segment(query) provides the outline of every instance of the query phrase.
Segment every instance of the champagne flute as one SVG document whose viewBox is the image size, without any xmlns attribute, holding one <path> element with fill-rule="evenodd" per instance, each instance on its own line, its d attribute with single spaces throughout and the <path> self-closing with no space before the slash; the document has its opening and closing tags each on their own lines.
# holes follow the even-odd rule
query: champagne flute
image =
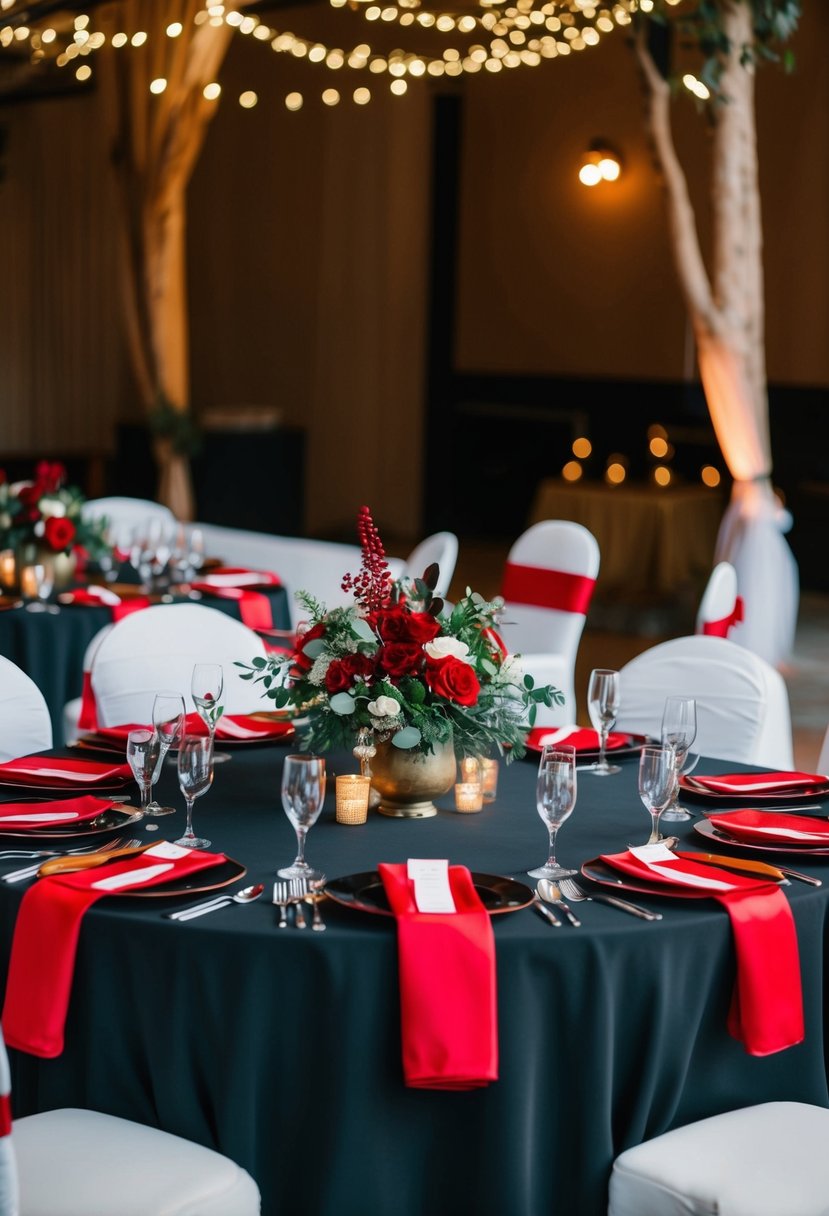
<svg viewBox="0 0 829 1216">
<path fill-rule="evenodd" d="M 186 802 L 186 825 L 184 835 L 173 843 L 182 847 L 205 849 L 212 843 L 208 839 L 196 837 L 193 831 L 192 822 L 193 806 L 195 799 L 207 792 L 213 782 L 213 735 L 194 735 L 184 734 L 180 740 L 177 764 L 179 785 Z"/>
<path fill-rule="evenodd" d="M 152 729 L 141 727 L 129 731 L 126 752 L 127 760 L 140 791 L 141 815 L 146 817 L 155 770 L 158 766 L 160 750 L 158 737 Z"/>
<path fill-rule="evenodd" d="M 314 869 L 306 862 L 304 854 L 307 833 L 319 816 L 324 801 L 326 778 L 324 758 L 311 755 L 291 755 L 286 757 L 283 766 L 281 793 L 283 807 L 296 832 L 298 850 L 293 865 L 277 870 L 278 878 L 303 879 L 310 883 L 321 883 L 326 877 L 321 871 Z"/>
<path fill-rule="evenodd" d="M 664 745 L 670 745 L 676 754 L 676 773 L 677 779 L 671 801 L 662 816 L 663 822 L 678 822 L 692 818 L 691 812 L 685 807 L 678 804 L 679 788 L 679 780 L 688 754 L 697 734 L 696 703 L 693 698 L 681 696 L 669 696 L 665 702 L 661 728 L 661 740 Z"/>
<path fill-rule="evenodd" d="M 182 733 L 185 714 L 184 698 L 180 694 L 165 691 L 155 695 L 152 714 L 153 726 L 159 742 L 159 758 L 153 776 L 152 784 L 155 785 L 160 775 L 166 755 L 178 737 Z M 175 808 L 161 805 L 153 797 L 146 809 L 146 813 L 154 818 L 174 813 Z"/>
<path fill-rule="evenodd" d="M 609 764 L 606 758 L 607 737 L 617 719 L 620 702 L 619 671 L 607 669 L 594 669 L 590 676 L 588 690 L 588 710 L 591 722 L 599 735 L 600 749 L 599 760 L 590 769 L 594 775 L 605 776 L 620 772 L 620 766 Z"/>
<path fill-rule="evenodd" d="M 555 855 L 557 834 L 560 827 L 569 817 L 575 805 L 577 792 L 576 755 L 574 747 L 564 745 L 544 747 L 540 760 L 536 788 L 536 804 L 539 815 L 548 826 L 549 836 L 549 857 L 545 864 L 528 872 L 529 877 L 538 878 L 557 879 L 573 875 L 577 871 L 564 868 L 558 863 Z"/>
<path fill-rule="evenodd" d="M 652 830 L 647 844 L 657 843 L 662 839 L 659 829 L 660 818 L 671 801 L 676 783 L 676 758 L 673 748 L 669 745 L 643 747 L 640 756 L 638 784 L 639 795 L 643 803 L 650 813 L 652 821 Z"/>
</svg>

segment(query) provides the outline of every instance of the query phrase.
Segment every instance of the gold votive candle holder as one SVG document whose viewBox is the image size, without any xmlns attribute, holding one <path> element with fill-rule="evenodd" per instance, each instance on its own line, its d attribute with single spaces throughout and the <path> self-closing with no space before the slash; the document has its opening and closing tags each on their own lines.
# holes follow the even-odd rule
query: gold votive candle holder
<svg viewBox="0 0 829 1216">
<path fill-rule="evenodd" d="M 462 757 L 458 763 L 458 780 L 454 787 L 456 811 L 463 813 L 473 813 L 480 812 L 483 807 L 483 789 L 481 763 L 477 757 Z"/>
<path fill-rule="evenodd" d="M 491 758 L 483 758 L 481 761 L 483 796 L 483 801 L 486 803 L 492 802 L 496 799 L 499 768 L 499 764 L 497 759 Z"/>
<path fill-rule="evenodd" d="M 371 782 L 371 777 L 357 774 L 336 775 L 335 814 L 336 822 L 351 825 L 365 824 L 367 820 Z"/>
</svg>

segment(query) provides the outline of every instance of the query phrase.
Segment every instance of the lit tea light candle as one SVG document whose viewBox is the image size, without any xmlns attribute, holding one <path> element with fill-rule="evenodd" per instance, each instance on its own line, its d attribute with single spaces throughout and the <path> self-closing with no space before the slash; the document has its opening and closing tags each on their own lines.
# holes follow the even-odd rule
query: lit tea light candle
<svg viewBox="0 0 829 1216">
<path fill-rule="evenodd" d="M 456 783 L 454 788 L 455 794 L 455 805 L 458 812 L 468 813 L 481 811 L 483 806 L 483 790 L 480 781 L 466 781 Z"/>
<path fill-rule="evenodd" d="M 483 802 L 490 802 L 494 801 L 496 797 L 499 767 L 497 759 L 485 758 L 481 760 L 482 776 L 483 798 Z"/>
<path fill-rule="evenodd" d="M 0 551 L 0 585 L 8 591 L 12 591 L 16 588 L 17 570 L 15 554 L 12 549 Z"/>
<path fill-rule="evenodd" d="M 367 819 L 371 781 L 370 777 L 357 774 L 346 774 L 336 776 L 336 803 L 335 818 L 337 822 L 351 825 L 364 824 Z"/>
<path fill-rule="evenodd" d="M 31 566 L 23 566 L 20 571 L 20 591 L 24 598 L 31 601 L 36 601 L 39 596 L 43 575 L 42 567 L 29 565 Z"/>
</svg>

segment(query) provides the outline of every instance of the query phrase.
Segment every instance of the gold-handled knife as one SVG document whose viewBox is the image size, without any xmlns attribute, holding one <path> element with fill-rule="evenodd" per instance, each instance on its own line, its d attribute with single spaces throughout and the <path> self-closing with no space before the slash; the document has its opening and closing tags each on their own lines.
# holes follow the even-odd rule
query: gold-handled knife
<svg viewBox="0 0 829 1216">
<path fill-rule="evenodd" d="M 703 864 L 710 864 L 726 869 L 745 872 L 768 878 L 773 881 L 781 882 L 785 881 L 784 871 L 778 867 L 758 860 L 739 858 L 708 853 L 687 852 L 683 851 L 681 856 Z"/>
<path fill-rule="evenodd" d="M 155 842 L 151 842 L 136 847 L 124 848 L 75 856 L 68 856 L 52 859 L 44 863 L 38 870 L 38 877 L 43 877 L 63 873 L 79 871 L 100 866 L 121 857 L 138 855 L 152 847 Z"/>
</svg>

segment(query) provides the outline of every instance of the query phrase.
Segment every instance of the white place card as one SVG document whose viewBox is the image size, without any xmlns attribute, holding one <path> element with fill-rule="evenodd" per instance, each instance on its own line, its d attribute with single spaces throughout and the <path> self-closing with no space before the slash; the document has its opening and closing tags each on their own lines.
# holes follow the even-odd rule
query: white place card
<svg viewBox="0 0 829 1216">
<path fill-rule="evenodd" d="M 172 862 L 165 862 L 152 866 L 145 866 L 102 879 L 92 884 L 92 888 L 108 891 L 116 890 L 129 885 L 134 885 L 146 882 L 174 868 Z"/>
<path fill-rule="evenodd" d="M 409 859 L 407 863 L 408 878 L 414 883 L 414 896 L 418 911 L 426 913 L 455 913 L 456 909 L 448 878 L 448 859 Z"/>
<path fill-rule="evenodd" d="M 735 884 L 721 881 L 713 877 L 709 879 L 687 871 L 683 866 L 681 860 L 663 844 L 655 844 L 630 848 L 630 853 L 658 875 L 672 882 L 686 886 L 694 886 L 709 890 L 721 890 L 726 891 L 735 889 Z"/>
</svg>

